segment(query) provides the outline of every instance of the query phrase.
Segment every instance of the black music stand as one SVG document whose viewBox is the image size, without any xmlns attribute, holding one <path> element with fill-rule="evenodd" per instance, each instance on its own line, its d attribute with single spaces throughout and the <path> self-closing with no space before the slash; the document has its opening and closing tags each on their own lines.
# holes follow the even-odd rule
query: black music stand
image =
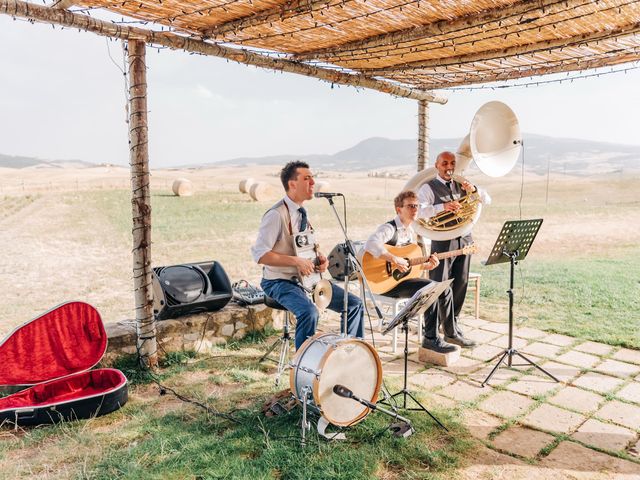
<svg viewBox="0 0 640 480">
<path fill-rule="evenodd" d="M 510 262 L 510 287 L 507 292 L 509 296 L 509 331 L 508 348 L 501 352 L 499 360 L 482 384 L 482 388 L 489 381 L 507 356 L 508 357 L 507 366 L 512 367 L 512 359 L 515 354 L 559 383 L 558 379 L 513 348 L 513 328 L 514 278 L 515 266 L 518 261 L 524 260 L 541 226 L 543 219 L 533 219 L 530 220 L 506 221 L 497 239 L 487 260 L 483 264 L 488 265 Z"/>
<path fill-rule="evenodd" d="M 405 334 L 404 349 L 404 381 L 402 389 L 388 398 L 392 399 L 399 395 L 403 395 L 403 403 L 402 408 L 406 410 L 419 411 L 424 411 L 441 427 L 448 432 L 448 430 L 427 408 L 423 406 L 407 388 L 408 378 L 408 334 L 409 328 L 408 323 L 409 319 L 422 314 L 437 301 L 439 296 L 448 288 L 453 281 L 452 279 L 441 282 L 433 282 L 418 290 L 408 301 L 404 308 L 393 319 L 382 333 L 385 335 L 401 324 Z M 418 406 L 418 408 L 407 408 L 407 397 L 411 398 Z"/>
</svg>

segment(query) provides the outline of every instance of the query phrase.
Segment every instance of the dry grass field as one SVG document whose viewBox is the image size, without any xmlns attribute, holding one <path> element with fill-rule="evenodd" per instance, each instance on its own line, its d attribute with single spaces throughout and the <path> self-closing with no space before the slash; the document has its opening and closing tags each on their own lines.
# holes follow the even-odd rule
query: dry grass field
<svg viewBox="0 0 640 480">
<path fill-rule="evenodd" d="M 577 177 L 552 174 L 547 191 L 547 177 L 526 176 L 522 186 L 519 172 L 505 178 L 491 179 L 483 175 L 468 178 L 489 190 L 494 202 L 485 209 L 473 232 L 481 252 L 475 256 L 473 269 L 483 275 L 482 316 L 495 320 L 506 319 L 508 272 L 505 266 L 484 267 L 478 263 L 487 255 L 503 222 L 508 219 L 545 218 L 533 249 L 518 270 L 516 301 L 518 320 L 570 334 L 574 322 L 580 329 L 573 334 L 594 337 L 586 322 L 610 324 L 598 339 L 638 348 L 640 344 L 636 326 L 640 324 L 638 301 L 640 294 L 640 248 L 637 241 L 640 222 L 640 207 L 635 188 L 638 178 L 620 175 Z M 107 323 L 134 317 L 131 272 L 131 215 L 127 168 L 118 167 L 2 169 L 0 173 L 0 243 L 3 257 L 0 267 L 0 338 L 18 325 L 66 300 L 84 300 L 96 306 Z M 272 201 L 256 202 L 238 191 L 239 180 L 249 177 L 271 183 L 279 196 L 278 166 L 264 166 L 152 171 L 152 259 L 155 266 L 214 259 L 221 262 L 232 281 L 243 279 L 258 282 L 261 269 L 251 261 L 250 250 L 262 214 Z M 365 173 L 319 172 L 318 179 L 330 182 L 330 190 L 346 194 L 349 236 L 354 240 L 365 239 L 377 224 L 393 217 L 392 199 L 407 180 L 369 177 Z M 326 254 L 342 239 L 337 222 L 325 199 L 309 201 L 310 215 Z M 194 197 L 174 197 L 170 190 L 174 178 L 190 178 L 196 188 Z"/>
</svg>

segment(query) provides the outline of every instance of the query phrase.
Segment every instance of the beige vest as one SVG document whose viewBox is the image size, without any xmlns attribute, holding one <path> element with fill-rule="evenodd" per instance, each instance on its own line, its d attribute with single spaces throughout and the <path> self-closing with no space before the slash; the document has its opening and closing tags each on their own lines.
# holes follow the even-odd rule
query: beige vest
<svg viewBox="0 0 640 480">
<path fill-rule="evenodd" d="M 295 256 L 296 254 L 293 243 L 291 221 L 290 215 L 286 204 L 283 199 L 273 205 L 268 211 L 276 209 L 279 213 L 281 218 L 281 231 L 271 251 L 284 255 Z M 283 267 L 269 266 L 265 265 L 263 268 L 263 278 L 271 280 L 276 279 L 281 279 L 290 280 L 293 276 L 300 276 L 296 267 Z"/>
</svg>

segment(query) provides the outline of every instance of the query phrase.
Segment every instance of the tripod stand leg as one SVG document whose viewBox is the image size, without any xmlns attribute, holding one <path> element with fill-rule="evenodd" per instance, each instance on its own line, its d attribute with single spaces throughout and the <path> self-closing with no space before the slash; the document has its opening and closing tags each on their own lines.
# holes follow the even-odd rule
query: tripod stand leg
<svg viewBox="0 0 640 480">
<path fill-rule="evenodd" d="M 289 342 L 288 338 L 281 338 L 282 347 L 280 353 L 278 365 L 277 374 L 275 382 L 275 386 L 278 387 L 280 383 L 281 376 L 285 369 L 288 357 L 289 347 Z"/>
<path fill-rule="evenodd" d="M 420 408 L 420 409 L 424 411 L 442 428 L 446 431 L 450 431 L 425 407 L 408 391 L 404 393 L 409 396 Z"/>
<path fill-rule="evenodd" d="M 272 344 L 263 356 L 259 359 L 259 363 L 260 363 L 268 359 L 268 357 L 282 342 L 282 338 L 280 338 Z"/>
<path fill-rule="evenodd" d="M 544 369 L 517 351 L 513 352 L 531 365 L 535 367 L 542 372 L 557 382 L 561 381 Z"/>
<path fill-rule="evenodd" d="M 482 382 L 481 387 L 484 387 L 485 385 L 491 378 L 497 370 L 504 360 L 506 356 L 510 354 L 509 350 L 505 350 L 500 359 L 489 374 L 486 379 Z"/>
</svg>

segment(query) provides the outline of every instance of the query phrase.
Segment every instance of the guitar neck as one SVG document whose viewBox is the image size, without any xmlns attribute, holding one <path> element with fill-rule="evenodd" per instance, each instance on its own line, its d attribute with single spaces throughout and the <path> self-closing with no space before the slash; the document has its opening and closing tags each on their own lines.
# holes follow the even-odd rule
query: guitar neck
<svg viewBox="0 0 640 480">
<path fill-rule="evenodd" d="M 463 254 L 463 249 L 458 249 L 456 250 L 433 254 L 440 260 L 444 259 L 454 257 Z M 418 265 L 425 263 L 429 260 L 429 256 L 425 257 L 418 257 L 409 259 L 409 263 L 411 266 Z"/>
</svg>

